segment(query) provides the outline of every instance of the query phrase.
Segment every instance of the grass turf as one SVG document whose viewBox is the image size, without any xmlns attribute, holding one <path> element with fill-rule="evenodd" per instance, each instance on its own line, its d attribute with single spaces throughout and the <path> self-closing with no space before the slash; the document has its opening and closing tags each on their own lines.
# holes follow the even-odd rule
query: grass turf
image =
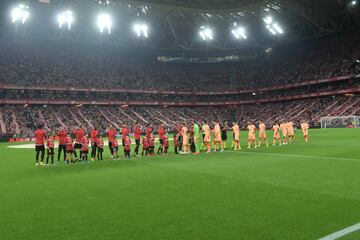
<svg viewBox="0 0 360 240">
<path fill-rule="evenodd" d="M 141 158 L 111 162 L 107 154 L 105 162 L 82 165 L 34 168 L 34 149 L 7 149 L 8 144 L 0 144 L 0 239 L 88 239 L 254 239 L 316 239 L 354 224 L 360 222 L 360 194 L 358 190 L 360 182 L 360 143 L 359 139 L 360 129 L 329 129 L 325 130 L 310 130 L 311 143 L 306 146 L 298 130 L 296 144 L 256 149 L 186 156 L 178 156 L 171 154 L 167 157 Z M 358 239 L 360 233 L 353 233 L 343 239 Z M 245 147 L 246 135 L 242 134 L 242 143 Z"/>
</svg>

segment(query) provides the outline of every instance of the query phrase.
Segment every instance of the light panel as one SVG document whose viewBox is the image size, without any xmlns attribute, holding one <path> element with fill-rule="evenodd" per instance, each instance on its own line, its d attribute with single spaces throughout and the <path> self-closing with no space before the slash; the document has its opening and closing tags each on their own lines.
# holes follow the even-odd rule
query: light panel
<svg viewBox="0 0 360 240">
<path fill-rule="evenodd" d="M 134 23 L 133 29 L 137 36 L 138 37 L 143 37 L 148 38 L 149 34 L 148 36 L 148 29 L 149 29 L 147 25 L 142 23 L 140 24 L 141 23 L 136 23 L 135 25 Z"/>
<path fill-rule="evenodd" d="M 207 41 L 209 40 L 213 40 L 213 32 L 210 28 L 203 26 L 201 26 L 200 29 L 199 34 L 202 40 Z"/>
<path fill-rule="evenodd" d="M 247 39 L 247 36 L 245 28 L 240 26 L 237 26 L 237 23 L 234 23 L 234 27 L 231 32 L 234 37 L 239 40 L 242 39 Z"/>
<path fill-rule="evenodd" d="M 23 24 L 26 22 L 29 17 L 29 7 L 27 5 L 21 4 L 19 6 L 14 8 L 11 12 L 11 17 L 12 23 L 15 23 L 19 21 Z"/>
<path fill-rule="evenodd" d="M 66 24 L 69 31 L 71 28 L 72 24 L 74 20 L 73 14 L 70 10 L 66 10 L 68 11 L 65 11 L 59 14 L 57 18 L 59 26 L 59 28 L 62 28 L 64 24 Z"/>
<path fill-rule="evenodd" d="M 110 33 L 111 35 L 112 21 L 110 15 L 105 13 L 101 13 L 103 14 L 99 14 L 97 20 L 97 25 L 101 33 L 103 33 L 106 29 L 109 35 Z"/>
<path fill-rule="evenodd" d="M 263 22 L 264 21 L 269 32 L 273 34 L 274 35 L 280 35 L 284 34 L 284 30 L 283 29 L 278 22 L 275 21 L 272 16 L 268 16 L 264 18 L 263 17 Z"/>
</svg>

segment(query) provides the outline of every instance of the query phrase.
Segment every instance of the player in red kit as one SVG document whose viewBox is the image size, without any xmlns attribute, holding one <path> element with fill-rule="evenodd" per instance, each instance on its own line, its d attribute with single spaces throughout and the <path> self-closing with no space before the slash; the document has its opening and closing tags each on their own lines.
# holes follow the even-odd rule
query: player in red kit
<svg viewBox="0 0 360 240">
<path fill-rule="evenodd" d="M 95 126 L 91 131 L 90 136 L 91 134 L 91 161 L 94 161 L 96 156 L 97 147 L 97 143 L 99 132 L 97 128 Z"/>
<path fill-rule="evenodd" d="M 162 154 L 163 152 L 164 147 L 163 144 L 164 146 L 163 140 L 164 142 L 165 133 L 165 129 L 163 124 L 161 124 L 158 130 L 159 138 L 160 146 L 158 148 L 157 152 L 158 154 Z"/>
<path fill-rule="evenodd" d="M 49 163 L 49 158 L 51 158 L 52 164 L 53 166 L 54 164 L 54 139 L 53 137 L 49 137 L 47 141 L 47 152 L 46 165 L 50 164 Z"/>
<path fill-rule="evenodd" d="M 149 156 L 148 155 L 149 144 L 148 139 L 145 135 L 142 139 L 142 155 L 143 157 L 145 153 L 145 156 Z"/>
<path fill-rule="evenodd" d="M 167 155 L 168 154 L 169 142 L 168 136 L 166 133 L 163 140 L 164 148 L 164 155 Z"/>
<path fill-rule="evenodd" d="M 112 159 L 115 160 L 120 159 L 118 155 L 118 140 L 116 136 L 115 134 L 115 136 L 112 143 L 113 151 L 113 155 Z"/>
<path fill-rule="evenodd" d="M 152 135 L 152 128 L 150 124 L 148 124 L 146 130 L 146 136 L 149 140 L 150 138 L 151 133 Z"/>
<path fill-rule="evenodd" d="M 134 134 L 135 142 L 136 146 L 134 151 L 134 155 L 137 156 L 139 155 L 140 141 L 142 131 L 140 126 L 139 126 L 138 122 L 136 122 L 134 128 Z"/>
<path fill-rule="evenodd" d="M 125 147 L 124 145 L 125 158 L 128 159 L 130 158 L 131 144 L 131 140 L 129 135 L 127 135 L 125 139 Z"/>
<path fill-rule="evenodd" d="M 82 159 L 83 163 L 87 163 L 88 159 L 88 154 L 89 140 L 87 136 L 84 136 L 82 140 L 82 150 L 81 148 L 82 154 Z"/>
<path fill-rule="evenodd" d="M 69 164 L 70 162 L 74 162 L 74 142 L 71 136 L 69 135 L 71 134 L 68 134 L 66 140 L 66 150 L 67 154 L 66 159 L 66 163 Z"/>
<path fill-rule="evenodd" d="M 111 158 L 113 158 L 114 152 L 114 148 L 113 144 L 114 140 L 114 137 L 116 137 L 116 130 L 110 125 L 107 131 L 108 141 L 108 146 L 111 154 Z"/>
<path fill-rule="evenodd" d="M 81 153 L 82 143 L 81 143 L 83 138 L 85 134 L 84 130 L 79 126 L 73 131 L 73 133 L 75 136 L 74 153 L 75 159 L 76 161 L 80 159 L 81 159 Z M 79 151 L 78 153 L 76 152 L 77 150 Z"/>
<path fill-rule="evenodd" d="M 149 155 L 152 156 L 154 156 L 154 151 L 155 139 L 153 134 L 151 132 L 150 137 L 148 140 L 149 148 L 148 152 L 149 150 Z"/>
<path fill-rule="evenodd" d="M 61 152 L 63 152 L 63 156 L 64 164 L 66 161 L 66 144 L 67 132 L 65 128 L 63 128 L 58 132 L 59 142 L 58 149 L 58 153 L 57 160 L 59 165 L 60 163 Z"/>
<path fill-rule="evenodd" d="M 128 129 L 127 125 L 124 124 L 122 130 L 121 135 L 122 133 L 122 143 L 124 147 L 125 145 L 126 136 L 129 134 L 129 127 Z"/>
<path fill-rule="evenodd" d="M 34 133 L 34 134 L 36 141 L 35 147 L 36 155 L 36 166 L 39 166 L 39 156 L 41 152 L 41 156 L 40 165 L 44 165 L 43 160 L 44 162 L 45 148 L 46 133 L 42 128 L 44 127 L 41 125 L 39 125 L 37 130 Z"/>
<path fill-rule="evenodd" d="M 122 130 L 122 144 L 124 148 L 125 146 L 125 144 L 126 138 L 129 133 L 129 129 L 126 124 L 124 124 Z M 124 149 L 124 153 L 125 155 L 125 151 Z"/>
<path fill-rule="evenodd" d="M 99 136 L 99 138 L 97 140 L 98 153 L 97 154 L 97 160 L 100 161 L 100 160 L 103 161 L 103 156 L 104 146 L 104 142 L 101 136 Z"/>
</svg>

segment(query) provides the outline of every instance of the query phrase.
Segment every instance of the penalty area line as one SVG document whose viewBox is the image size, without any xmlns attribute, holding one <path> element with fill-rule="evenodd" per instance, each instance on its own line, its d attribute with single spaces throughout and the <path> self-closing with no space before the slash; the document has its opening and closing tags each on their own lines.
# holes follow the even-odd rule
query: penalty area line
<svg viewBox="0 0 360 240">
<path fill-rule="evenodd" d="M 335 240 L 343 237 L 352 233 L 360 230 L 360 223 L 358 223 L 356 224 L 338 231 L 330 234 L 326 236 L 319 239 L 320 240 Z"/>
<path fill-rule="evenodd" d="M 282 154 L 272 153 L 257 152 L 241 151 L 237 151 L 231 150 L 228 152 L 233 152 L 251 154 L 267 155 L 276 156 L 290 157 L 305 158 L 321 159 L 336 160 L 354 161 L 360 162 L 360 159 L 351 158 L 347 158 L 329 157 L 320 156 L 302 155 Z"/>
</svg>

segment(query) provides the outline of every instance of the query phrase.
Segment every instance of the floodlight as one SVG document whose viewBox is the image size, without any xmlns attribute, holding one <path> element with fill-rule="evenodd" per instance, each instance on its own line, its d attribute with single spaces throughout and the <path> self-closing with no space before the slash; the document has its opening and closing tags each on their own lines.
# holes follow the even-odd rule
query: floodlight
<svg viewBox="0 0 360 240">
<path fill-rule="evenodd" d="M 236 39 L 239 39 L 240 38 L 236 30 L 232 30 L 232 34 L 234 35 Z"/>
<path fill-rule="evenodd" d="M 106 28 L 109 34 L 111 34 L 112 22 L 110 15 L 106 14 L 101 14 L 98 16 L 97 23 L 97 24 L 101 33 L 103 33 Z"/>
<path fill-rule="evenodd" d="M 271 33 L 274 35 L 278 35 L 278 34 L 282 35 L 284 32 L 283 28 L 280 25 L 280 24 L 275 21 L 274 21 L 273 17 L 269 16 L 266 17 L 262 20 L 266 23 L 266 27 L 269 31 Z"/>
<path fill-rule="evenodd" d="M 282 34 L 283 34 L 283 30 L 276 22 L 275 24 L 274 22 L 273 27 L 276 31 L 277 33 Z"/>
<path fill-rule="evenodd" d="M 200 29 L 199 34 L 202 39 L 202 40 L 206 41 L 207 40 L 213 40 L 213 33 L 211 29 L 207 27 L 203 26 L 201 26 Z"/>
<path fill-rule="evenodd" d="M 277 33 L 273 28 L 269 28 L 269 30 L 273 35 L 277 35 Z"/>
<path fill-rule="evenodd" d="M 136 23 L 138 24 L 134 24 L 133 29 L 138 37 L 142 37 L 142 36 L 146 38 L 148 38 L 148 26 L 145 24 L 140 24 Z"/>
<path fill-rule="evenodd" d="M 202 39 L 205 40 L 206 40 L 206 38 L 203 32 L 204 31 L 200 31 L 199 33 Z"/>
<path fill-rule="evenodd" d="M 145 37 L 148 38 L 148 29 L 147 25 L 142 25 L 142 30 Z"/>
<path fill-rule="evenodd" d="M 205 36 L 211 40 L 213 39 L 212 35 L 212 31 L 209 29 L 205 29 L 204 32 Z"/>
<path fill-rule="evenodd" d="M 235 38 L 238 39 L 247 39 L 247 37 L 245 29 L 242 27 L 239 27 L 232 29 L 232 31 L 231 31 Z M 236 24 L 233 25 L 236 26 Z"/>
<path fill-rule="evenodd" d="M 58 15 L 57 19 L 59 24 L 59 28 L 62 28 L 63 24 L 66 24 L 68 29 L 70 30 L 74 19 L 72 12 L 70 10 L 66 10 L 68 11 L 65 11 Z"/>
<path fill-rule="evenodd" d="M 29 10 L 28 12 L 29 7 L 26 5 L 20 4 L 19 6 L 14 8 L 11 13 L 12 24 L 18 21 L 21 21 L 22 24 L 24 24 L 28 18 L 29 16 Z"/>
<path fill-rule="evenodd" d="M 268 25 L 269 25 L 273 22 L 273 18 L 270 16 L 268 16 L 264 18 L 263 21 Z"/>
<path fill-rule="evenodd" d="M 133 28 L 139 38 L 141 36 L 141 32 L 140 25 L 136 24 L 133 26 Z"/>
</svg>

